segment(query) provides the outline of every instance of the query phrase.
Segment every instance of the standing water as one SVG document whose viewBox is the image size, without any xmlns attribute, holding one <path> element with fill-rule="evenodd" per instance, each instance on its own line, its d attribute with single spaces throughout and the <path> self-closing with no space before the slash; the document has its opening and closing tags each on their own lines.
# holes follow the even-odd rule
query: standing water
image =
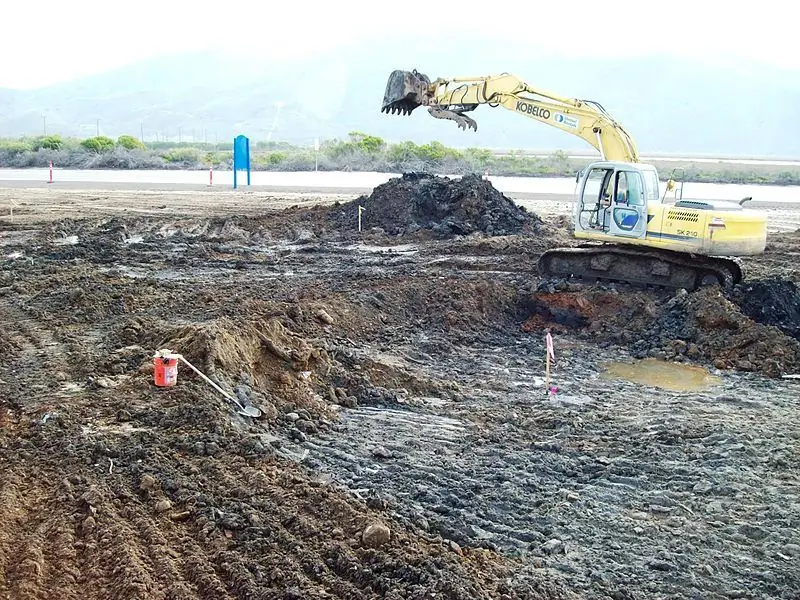
<svg viewBox="0 0 800 600">
<path fill-rule="evenodd" d="M 610 362 L 600 366 L 605 370 L 601 375 L 602 379 L 622 379 L 652 387 L 656 387 L 672 391 L 694 391 L 711 387 L 721 382 L 720 378 L 712 375 L 704 368 L 665 361 L 652 358 L 648 358 L 632 363 Z"/>
</svg>

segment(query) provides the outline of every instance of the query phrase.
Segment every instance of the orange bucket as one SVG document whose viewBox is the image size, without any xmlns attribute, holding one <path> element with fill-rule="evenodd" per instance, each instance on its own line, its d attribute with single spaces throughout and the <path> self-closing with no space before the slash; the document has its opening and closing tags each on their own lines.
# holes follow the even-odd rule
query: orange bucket
<svg viewBox="0 0 800 600">
<path fill-rule="evenodd" d="M 154 382 L 157 387 L 173 387 L 177 382 L 178 360 L 175 358 L 158 356 L 153 358 L 154 372 Z"/>
</svg>

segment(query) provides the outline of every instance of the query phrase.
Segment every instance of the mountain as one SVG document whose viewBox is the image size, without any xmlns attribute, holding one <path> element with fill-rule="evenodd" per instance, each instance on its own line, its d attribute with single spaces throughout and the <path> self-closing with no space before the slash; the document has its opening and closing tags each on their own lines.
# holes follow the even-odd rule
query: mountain
<svg viewBox="0 0 800 600">
<path fill-rule="evenodd" d="M 191 53 L 150 60 L 71 82 L 33 90 L 0 90 L 0 135 L 40 134 L 45 113 L 47 133 L 87 136 L 100 132 L 113 137 L 126 133 L 148 138 L 227 140 L 242 132 L 255 141 L 269 139 L 311 145 L 315 138 L 343 137 L 355 129 L 393 141 L 410 140 L 420 143 L 436 140 L 452 146 L 593 151 L 584 141 L 499 108 L 481 106 L 471 114 L 478 121 L 478 132 L 459 130 L 453 122 L 434 120 L 421 108 L 409 116 L 387 115 L 379 112 L 386 80 L 392 69 L 417 69 L 431 77 L 472 76 L 511 72 L 535 87 L 560 95 L 599 101 L 635 137 L 641 153 L 668 153 L 690 155 L 800 157 L 800 138 L 789 134 L 800 131 L 800 79 L 797 73 L 756 65 L 708 65 L 666 56 L 646 56 L 621 59 L 579 58 L 545 52 L 522 42 L 498 42 L 482 38 L 377 39 L 344 45 L 317 55 L 272 59 L 268 53 L 239 60 L 231 53 Z"/>
</svg>

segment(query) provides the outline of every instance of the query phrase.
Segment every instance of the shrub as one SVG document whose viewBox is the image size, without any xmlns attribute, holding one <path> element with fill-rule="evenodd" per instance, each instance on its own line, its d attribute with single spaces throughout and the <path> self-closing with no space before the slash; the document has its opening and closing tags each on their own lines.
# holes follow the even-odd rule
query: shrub
<svg viewBox="0 0 800 600">
<path fill-rule="evenodd" d="M 120 135 L 117 141 L 117 145 L 123 148 L 130 150 L 144 150 L 145 146 L 140 140 L 133 136 L 129 135 Z"/>
<path fill-rule="evenodd" d="M 362 152 L 369 155 L 374 155 L 379 153 L 384 148 L 385 144 L 384 140 L 379 137 L 370 135 L 355 131 L 349 134 L 350 142 Z"/>
<path fill-rule="evenodd" d="M 197 148 L 189 147 L 183 148 L 176 148 L 166 152 L 162 155 L 165 161 L 169 163 L 182 163 L 188 166 L 194 166 L 201 162 L 201 153 Z"/>
<path fill-rule="evenodd" d="M 52 150 L 60 150 L 64 145 L 64 141 L 60 135 L 52 135 L 48 136 L 41 136 L 35 139 L 33 143 L 33 150 L 37 151 L 41 149 Z"/>
<path fill-rule="evenodd" d="M 115 146 L 114 140 L 106 136 L 96 136 L 94 137 L 85 139 L 80 142 L 81 147 L 91 152 L 100 153 L 107 152 L 113 150 Z"/>
<path fill-rule="evenodd" d="M 0 145 L 0 152 L 4 152 L 9 156 L 15 156 L 33 151 L 32 145 L 23 140 L 4 140 Z"/>
</svg>

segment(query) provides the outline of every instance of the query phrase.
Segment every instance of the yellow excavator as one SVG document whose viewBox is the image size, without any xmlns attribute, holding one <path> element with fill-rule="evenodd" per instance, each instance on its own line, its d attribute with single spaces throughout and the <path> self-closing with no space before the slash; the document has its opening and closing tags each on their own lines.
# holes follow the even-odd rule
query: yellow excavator
<svg viewBox="0 0 800 600">
<path fill-rule="evenodd" d="M 662 197 L 658 172 L 653 165 L 640 162 L 636 142 L 598 102 L 561 97 L 531 86 L 511 74 L 432 80 L 418 71 L 394 70 L 387 81 L 381 112 L 409 116 L 417 107 L 426 106 L 431 117 L 455 121 L 459 128 L 477 130 L 477 123 L 466 114 L 481 105 L 499 106 L 580 137 L 599 151 L 601 157 L 577 173 L 573 213 L 574 237 L 587 241 L 576 246 L 551 249 L 541 254 L 537 267 L 541 277 L 580 278 L 586 280 L 611 280 L 692 290 L 705 285 L 718 285 L 727 288 L 743 280 L 743 271 L 738 257 L 762 254 L 766 245 L 766 213 L 743 207 L 750 197 L 737 201 L 687 200 L 675 193 L 675 201 L 667 201 L 667 191 L 675 190 L 675 181 L 669 179 Z"/>
</svg>

